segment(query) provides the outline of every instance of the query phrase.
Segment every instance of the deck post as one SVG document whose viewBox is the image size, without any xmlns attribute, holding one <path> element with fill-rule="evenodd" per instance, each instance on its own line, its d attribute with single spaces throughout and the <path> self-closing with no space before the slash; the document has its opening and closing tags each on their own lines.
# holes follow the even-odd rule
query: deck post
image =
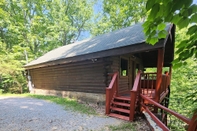
<svg viewBox="0 0 197 131">
<path fill-rule="evenodd" d="M 135 103 L 136 105 L 135 101 L 136 103 L 137 92 L 132 90 L 130 92 L 130 97 L 131 95 L 130 100 L 131 100 L 130 105 L 130 110 L 129 121 L 133 121 L 134 120 L 135 110 Z"/>
<path fill-rule="evenodd" d="M 116 96 L 119 96 L 119 87 L 118 89 L 119 85 L 119 73 L 117 72 L 116 85 Z"/>
<path fill-rule="evenodd" d="M 160 88 L 162 80 L 162 71 L 164 59 L 164 52 L 163 48 L 159 49 L 158 48 L 158 52 L 157 65 L 157 74 L 156 83 L 156 87 L 155 91 L 156 89 L 155 94 L 155 101 L 159 103 L 160 97 Z M 158 110 L 157 106 L 156 108 L 155 106 L 154 112 L 157 112 Z"/>
<path fill-rule="evenodd" d="M 105 113 L 107 116 L 110 112 L 110 99 L 109 101 L 110 97 L 109 98 L 110 94 L 110 90 L 108 89 L 106 89 L 106 101 L 105 105 L 106 109 L 105 108 Z"/>
<path fill-rule="evenodd" d="M 197 129 L 197 111 L 196 111 L 193 116 L 189 124 L 188 130 L 186 131 L 196 131 Z"/>
<path fill-rule="evenodd" d="M 172 70 L 172 66 L 170 66 L 169 69 L 169 75 L 170 77 L 169 86 L 171 82 Z"/>
</svg>

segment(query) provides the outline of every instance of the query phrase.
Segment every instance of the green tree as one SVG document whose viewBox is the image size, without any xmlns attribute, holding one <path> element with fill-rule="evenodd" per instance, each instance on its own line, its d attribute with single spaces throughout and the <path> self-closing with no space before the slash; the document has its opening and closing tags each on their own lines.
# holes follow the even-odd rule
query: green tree
<svg viewBox="0 0 197 131">
<path fill-rule="evenodd" d="M 165 32 L 166 23 L 173 23 L 178 27 L 178 31 L 176 31 L 176 40 L 175 44 L 176 48 L 175 55 L 175 59 L 173 62 L 174 71 L 173 72 L 172 84 L 171 89 L 170 108 L 189 117 L 193 114 L 192 109 L 195 113 L 195 109 L 197 112 L 197 107 L 196 102 L 197 104 L 196 95 L 197 97 L 196 85 L 197 73 L 196 69 L 197 65 L 196 66 L 197 54 L 197 33 L 196 35 L 197 27 L 197 5 L 193 4 L 193 0 L 164 0 L 166 1 L 160 0 L 148 0 L 146 4 L 146 9 L 148 13 L 148 16 L 145 23 L 143 25 L 145 33 L 147 37 L 146 42 L 154 45 L 158 40 L 158 39 L 165 38 L 167 34 L 166 30 Z M 175 130 L 178 130 L 179 125 L 177 125 Z M 179 120 L 174 120 L 177 121 Z"/>
<path fill-rule="evenodd" d="M 25 0 L 17 1 L 11 0 L 7 0 L 1 3 L 3 11 L 2 16 L 3 14 L 1 29 L 1 38 L 4 42 L 2 43 L 6 44 L 6 47 L 11 49 L 13 45 L 20 45 L 21 47 L 25 47 L 29 48 L 30 53 L 36 57 L 41 55 L 46 52 L 59 46 L 65 45 L 77 41 L 82 31 L 88 30 L 91 21 L 90 20 L 93 14 L 93 9 L 91 0 L 79 0 L 81 1 L 73 0 L 59 0 L 49 1 L 43 0 L 39 1 Z"/>
<path fill-rule="evenodd" d="M 166 22 L 170 22 L 174 24 L 180 29 L 186 28 L 186 32 L 185 32 L 188 36 L 188 37 L 181 41 L 181 43 L 177 46 L 178 50 L 177 49 L 176 53 L 178 56 L 174 63 L 178 66 L 180 66 L 186 62 L 185 60 L 189 58 L 194 56 L 196 59 L 197 55 L 197 49 L 196 51 L 197 45 L 196 33 L 197 29 L 197 5 L 193 4 L 192 5 L 193 1 L 191 0 L 181 0 L 183 1 L 177 0 L 164 0 L 166 1 L 161 0 L 157 0 L 153 1 L 154 0 L 148 0 L 146 5 L 146 9 L 148 13 L 148 16 L 145 23 L 143 24 L 144 30 L 145 33 L 147 37 L 146 41 L 151 44 L 155 44 L 160 38 L 165 38 L 167 33 L 165 30 L 165 24 Z"/>
<path fill-rule="evenodd" d="M 184 64 L 178 68 L 174 69 L 173 70 L 171 84 L 171 89 L 170 104 L 169 108 L 174 110 L 181 114 L 182 114 L 188 117 L 189 118 L 191 118 L 193 114 L 193 112 L 197 106 L 197 96 L 196 98 L 197 90 L 197 81 L 196 83 L 197 75 L 197 63 L 195 58 L 193 57 L 189 58 L 185 61 L 189 64 Z M 184 130 L 185 123 L 179 120 L 171 115 L 167 115 L 169 116 L 169 126 L 171 130 Z M 176 45 L 175 50 L 179 50 L 178 49 L 180 42 L 185 39 L 189 36 L 184 33 L 187 31 L 187 27 L 181 30 L 180 31 L 178 27 L 177 29 L 176 36 Z M 175 54 L 176 59 L 179 56 Z"/>
<path fill-rule="evenodd" d="M 145 8 L 146 0 L 120 0 L 103 0 L 102 3 L 102 8 L 101 12 L 98 13 L 95 19 L 96 23 L 94 28 L 93 28 L 91 33 L 94 35 L 97 35 L 112 31 L 126 27 L 130 26 L 135 23 L 144 21 L 146 17 L 146 12 Z"/>
<path fill-rule="evenodd" d="M 85 31 L 89 30 L 91 23 L 91 19 L 93 15 L 93 6 L 94 2 L 89 0 L 57 0 L 49 4 L 47 10 L 51 13 L 49 14 L 48 14 L 53 26 L 50 27 L 51 32 L 50 36 L 51 35 L 56 39 L 54 40 L 60 42 L 60 45 L 66 45 L 71 43 L 77 41 L 82 32 Z"/>
<path fill-rule="evenodd" d="M 33 0 L 1 0 L 0 3 L 0 79 L 0 88 L 2 88 L 6 91 L 10 91 L 10 89 L 15 86 L 15 87 L 20 90 L 16 92 L 22 92 L 22 88 L 26 86 L 23 66 L 26 62 L 26 54 L 28 54 L 28 59 L 32 60 L 38 57 L 51 50 L 60 46 L 72 43 L 78 40 L 82 32 L 88 30 L 91 25 L 93 12 L 93 5 L 95 1 L 91 0 Z"/>
</svg>

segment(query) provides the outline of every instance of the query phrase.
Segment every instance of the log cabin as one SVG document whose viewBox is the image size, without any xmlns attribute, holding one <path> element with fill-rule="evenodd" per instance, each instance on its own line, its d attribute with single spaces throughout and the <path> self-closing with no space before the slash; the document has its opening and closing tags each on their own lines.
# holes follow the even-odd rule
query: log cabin
<svg viewBox="0 0 197 131">
<path fill-rule="evenodd" d="M 168 33 L 165 39 L 160 39 L 154 46 L 146 43 L 143 31 L 142 22 L 129 27 L 81 41 L 76 42 L 72 44 L 66 45 L 53 50 L 25 65 L 25 68 L 28 73 L 28 83 L 31 93 L 39 94 L 64 96 L 72 97 L 89 102 L 94 102 L 98 104 L 105 103 L 106 110 L 106 115 L 126 120 L 133 121 L 136 113 L 143 112 L 148 112 L 162 129 L 167 130 L 166 124 L 167 126 L 167 115 L 164 113 L 163 108 L 167 108 L 169 103 L 170 85 L 172 62 L 174 58 L 175 32 L 175 26 L 172 24 L 167 24 L 166 29 Z M 152 114 L 161 111 L 163 116 L 160 120 L 161 122 Z M 156 72 L 146 72 L 145 68 L 156 68 Z M 164 74 L 163 67 L 168 67 L 168 73 Z M 187 124 L 192 123 L 189 119 L 184 119 Z"/>
</svg>

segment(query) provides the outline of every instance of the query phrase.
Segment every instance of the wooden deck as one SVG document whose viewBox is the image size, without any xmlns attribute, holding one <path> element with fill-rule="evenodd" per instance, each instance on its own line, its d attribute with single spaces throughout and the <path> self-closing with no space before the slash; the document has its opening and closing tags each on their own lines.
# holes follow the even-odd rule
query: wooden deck
<svg viewBox="0 0 197 131">
<path fill-rule="evenodd" d="M 141 94 L 159 103 L 162 103 L 166 96 L 168 97 L 169 89 L 169 81 L 170 77 L 167 75 L 162 75 L 161 80 L 162 80 L 159 89 L 156 88 L 156 83 L 157 73 L 142 73 L 139 71 L 136 77 L 133 87 L 133 89 L 129 91 L 129 90 L 122 93 L 121 94 L 117 93 L 118 89 L 118 73 L 115 73 L 108 88 L 106 90 L 106 114 L 110 115 L 115 116 L 115 112 L 120 119 L 120 115 L 125 115 L 126 119 L 124 120 L 128 120 L 133 121 L 135 112 L 137 108 L 139 110 L 136 112 L 140 112 L 139 103 L 142 101 L 139 101 L 139 94 Z M 152 103 L 148 103 L 150 102 L 146 100 L 143 100 L 143 103 L 152 105 Z M 125 117 L 121 117 L 121 118 L 125 118 Z M 126 117 L 131 117 L 129 118 Z"/>
<path fill-rule="evenodd" d="M 141 89 L 141 94 L 146 95 L 144 96 L 148 97 L 152 99 L 155 99 L 156 93 L 155 94 L 155 89 Z M 162 92 L 161 92 L 159 96 L 160 96 L 159 103 L 161 103 L 164 98 L 168 95 L 169 91 L 168 87 L 167 89 Z"/>
<path fill-rule="evenodd" d="M 161 78 L 162 79 L 159 88 L 156 87 L 154 83 L 156 83 L 153 76 L 154 73 L 150 73 L 152 76 L 147 76 L 142 79 L 141 81 L 141 74 L 139 71 L 138 73 L 135 80 L 133 88 L 129 93 L 127 92 L 121 95 L 117 93 L 118 87 L 118 73 L 115 73 L 108 88 L 106 88 L 106 115 L 129 121 L 133 121 L 134 119 L 134 115 L 138 112 L 140 112 L 145 111 L 160 128 L 165 131 L 169 131 L 168 127 L 167 126 L 167 116 L 166 112 L 171 114 L 188 124 L 188 130 L 186 131 L 196 131 L 197 127 L 197 114 L 194 114 L 192 118 L 190 119 L 183 116 L 172 110 L 168 109 L 169 99 L 165 97 L 169 97 L 170 89 L 169 85 L 170 81 L 169 76 L 167 75 L 162 75 Z M 163 110 L 162 115 L 163 116 L 161 120 L 160 121 L 157 117 L 158 109 L 159 109 Z"/>
</svg>

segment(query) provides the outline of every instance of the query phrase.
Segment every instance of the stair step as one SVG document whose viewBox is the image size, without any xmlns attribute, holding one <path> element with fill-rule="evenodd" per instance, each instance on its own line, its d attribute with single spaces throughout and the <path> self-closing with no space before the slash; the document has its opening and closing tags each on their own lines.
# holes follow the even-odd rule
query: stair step
<svg viewBox="0 0 197 131">
<path fill-rule="evenodd" d="M 125 116 L 113 113 L 111 113 L 107 116 L 109 116 L 121 119 L 129 121 L 129 117 L 127 116 Z"/>
<path fill-rule="evenodd" d="M 122 106 L 129 107 L 130 107 L 130 104 L 126 103 L 118 102 L 112 102 L 113 104 Z"/>
<path fill-rule="evenodd" d="M 115 99 L 121 100 L 130 101 L 130 98 L 128 97 L 115 97 Z"/>
<path fill-rule="evenodd" d="M 130 112 L 130 110 L 119 108 L 113 107 L 109 108 L 112 110 L 121 112 L 129 114 Z"/>
</svg>

